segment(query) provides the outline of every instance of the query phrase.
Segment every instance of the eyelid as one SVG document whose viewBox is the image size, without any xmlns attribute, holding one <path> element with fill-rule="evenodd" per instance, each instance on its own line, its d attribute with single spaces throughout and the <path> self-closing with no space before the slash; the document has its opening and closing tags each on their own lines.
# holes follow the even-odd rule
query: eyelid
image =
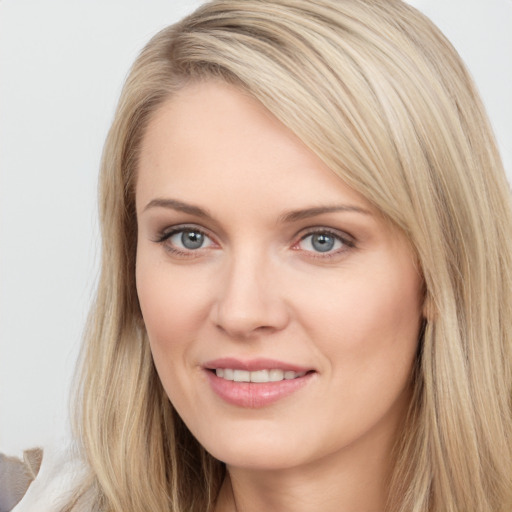
<svg viewBox="0 0 512 512">
<path fill-rule="evenodd" d="M 356 238 L 344 231 L 323 226 L 318 226 L 316 227 L 312 227 L 302 231 L 297 237 L 297 239 L 292 248 L 296 250 L 301 250 L 306 253 L 307 253 L 316 258 L 328 258 L 347 251 L 356 247 Z M 334 237 L 342 243 L 342 248 L 334 251 L 329 251 L 324 253 L 320 252 L 303 250 L 298 247 L 299 243 L 311 236 L 316 234 L 327 234 Z"/>
<path fill-rule="evenodd" d="M 207 230 L 200 226 L 193 224 L 179 224 L 177 225 L 169 226 L 158 232 L 157 236 L 153 240 L 155 243 L 163 245 L 166 251 L 178 256 L 189 257 L 199 256 L 203 250 L 207 250 L 214 246 L 218 245 L 214 237 Z M 172 236 L 185 231 L 191 231 L 200 233 L 210 240 L 212 244 L 206 247 L 202 247 L 197 249 L 190 249 L 178 247 L 167 243 Z"/>
<path fill-rule="evenodd" d="M 342 254 L 351 249 L 356 248 L 356 241 L 355 237 L 345 231 L 325 226 L 314 226 L 304 229 L 294 237 L 295 241 L 292 245 L 291 249 L 303 252 L 309 257 L 323 259 L 331 258 Z M 164 246 L 166 251 L 179 256 L 188 257 L 198 256 L 205 250 L 219 247 L 218 243 L 215 236 L 211 234 L 209 230 L 196 224 L 191 224 L 186 223 L 169 226 L 159 231 L 156 237 L 153 241 Z M 180 248 L 166 243 L 173 235 L 185 231 L 195 231 L 202 234 L 212 242 L 212 245 L 195 249 Z M 301 249 L 298 245 L 306 238 L 317 234 L 327 234 L 335 238 L 341 242 L 342 247 L 336 250 L 331 250 L 324 252 Z"/>
<path fill-rule="evenodd" d="M 213 238 L 206 229 L 194 224 L 179 224 L 177 225 L 169 226 L 161 230 L 159 230 L 156 237 L 153 241 L 157 243 L 164 242 L 172 236 L 180 232 L 185 231 L 196 231 L 206 236 L 211 239 Z"/>
</svg>

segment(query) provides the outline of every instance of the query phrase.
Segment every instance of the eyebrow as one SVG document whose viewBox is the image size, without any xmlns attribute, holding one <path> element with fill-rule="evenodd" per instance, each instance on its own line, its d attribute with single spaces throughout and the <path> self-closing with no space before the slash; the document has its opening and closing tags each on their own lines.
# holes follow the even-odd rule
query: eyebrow
<svg viewBox="0 0 512 512">
<path fill-rule="evenodd" d="M 189 214 L 200 217 L 208 218 L 212 218 L 212 215 L 206 210 L 197 206 L 186 203 L 173 199 L 156 198 L 150 201 L 145 207 L 143 211 L 147 211 L 148 209 L 157 207 L 171 209 Z"/>
<path fill-rule="evenodd" d="M 343 205 L 328 205 L 288 211 L 281 215 L 278 219 L 280 223 L 291 223 L 328 213 L 343 212 L 353 212 L 368 215 L 372 215 L 369 210 L 353 205 Z M 145 207 L 143 211 L 153 208 L 166 208 L 204 218 L 213 218 L 209 211 L 200 207 L 174 199 L 168 198 L 157 198 L 150 201 Z"/>
<path fill-rule="evenodd" d="M 328 205 L 326 206 L 322 206 L 296 210 L 287 212 L 281 216 L 279 220 L 284 223 L 289 223 L 294 222 L 329 213 L 342 212 L 353 212 L 371 216 L 371 211 L 354 205 Z"/>
</svg>

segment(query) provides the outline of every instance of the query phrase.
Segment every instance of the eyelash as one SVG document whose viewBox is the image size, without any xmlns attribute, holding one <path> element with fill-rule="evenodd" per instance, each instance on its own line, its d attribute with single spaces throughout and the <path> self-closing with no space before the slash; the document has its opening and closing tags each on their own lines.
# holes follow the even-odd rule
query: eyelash
<svg viewBox="0 0 512 512">
<path fill-rule="evenodd" d="M 335 257 L 351 249 L 357 248 L 353 237 L 345 233 L 343 234 L 335 230 L 323 227 L 319 228 L 311 228 L 305 233 L 292 245 L 292 249 L 300 252 L 299 244 L 308 238 L 317 235 L 327 235 L 333 238 L 342 244 L 342 247 L 334 251 L 329 250 L 323 253 L 320 251 L 314 251 L 302 250 L 307 253 L 308 257 L 325 260 Z M 154 241 L 165 246 L 165 250 L 172 254 L 180 257 L 191 258 L 199 256 L 199 252 L 203 247 L 196 249 L 180 249 L 170 244 L 166 243 L 172 237 L 177 234 L 185 232 L 193 232 L 201 235 L 215 243 L 214 239 L 204 230 L 194 225 L 180 225 L 174 227 L 170 230 L 164 230 Z"/>
<path fill-rule="evenodd" d="M 212 237 L 207 234 L 203 229 L 193 225 L 181 225 L 173 227 L 170 231 L 167 229 L 160 233 L 155 242 L 164 245 L 165 250 L 177 256 L 186 257 L 193 257 L 197 256 L 194 252 L 198 252 L 200 248 L 196 250 L 188 249 L 183 250 L 172 245 L 166 242 L 174 235 L 185 232 L 192 232 L 197 233 L 213 241 Z"/>
<path fill-rule="evenodd" d="M 355 241 L 353 237 L 328 228 L 321 228 L 311 229 L 303 235 L 300 238 L 292 247 L 292 249 L 299 250 L 298 245 L 309 237 L 316 235 L 327 235 L 342 243 L 342 247 L 337 250 L 325 252 L 323 253 L 319 251 L 303 251 L 308 253 L 309 257 L 325 260 L 339 256 L 351 249 L 355 249 L 356 247 Z"/>
</svg>

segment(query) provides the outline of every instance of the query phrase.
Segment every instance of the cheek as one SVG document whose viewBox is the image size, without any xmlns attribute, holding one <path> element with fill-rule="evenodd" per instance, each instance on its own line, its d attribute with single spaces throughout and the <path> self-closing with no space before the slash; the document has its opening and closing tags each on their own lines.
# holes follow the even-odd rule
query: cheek
<svg viewBox="0 0 512 512">
<path fill-rule="evenodd" d="M 154 256 L 153 251 L 143 249 L 138 252 L 136 268 L 136 279 L 137 293 L 147 330 L 151 338 L 155 339 L 171 338 L 173 334 L 181 331 L 195 322 L 205 312 L 207 292 L 201 282 L 208 282 L 183 267 L 175 268 L 165 261 L 165 257 Z"/>
<path fill-rule="evenodd" d="M 190 385 L 190 379 L 197 371 L 194 354 L 195 341 L 199 338 L 198 332 L 204 315 L 206 299 L 205 293 L 183 269 L 173 270 L 165 261 L 160 262 L 141 254 L 137 262 L 136 274 L 137 292 L 155 366 L 164 390 L 176 409 L 185 417 L 193 416 L 200 413 L 195 410 L 200 401 L 195 387 Z"/>
<path fill-rule="evenodd" d="M 152 267 L 143 263 L 137 263 L 137 293 L 147 331 L 152 344 L 157 340 L 161 342 L 173 332 L 169 327 L 174 326 L 180 304 L 176 295 L 169 286 L 168 281 L 162 273 L 158 266 Z"/>
<path fill-rule="evenodd" d="M 341 389 L 351 389 L 351 397 L 355 402 L 367 400 L 369 395 L 373 395 L 377 401 L 385 395 L 391 400 L 408 382 L 417 350 L 422 314 L 421 280 L 414 268 L 409 265 L 386 265 L 387 272 L 371 272 L 369 264 L 364 271 L 358 272 L 354 269 L 346 274 L 344 281 L 317 288 L 317 292 L 304 295 L 303 302 L 309 304 L 308 328 L 323 354 L 328 354 L 328 366 Z"/>
<path fill-rule="evenodd" d="M 371 275 L 352 280 L 346 278 L 341 296 L 339 286 L 329 294 L 337 294 L 336 300 L 324 301 L 324 308 L 320 308 L 319 299 L 309 296 L 309 303 L 315 307 L 311 311 L 309 326 L 319 349 L 325 355 L 329 386 L 323 391 L 325 396 L 331 396 L 333 410 L 337 411 L 334 417 L 327 409 L 321 409 L 317 419 L 333 425 L 332 440 L 338 439 L 336 432 L 341 431 L 347 440 L 358 436 L 377 425 L 390 425 L 393 430 L 406 412 L 410 397 L 408 392 L 412 369 L 417 352 L 419 332 L 421 323 L 420 279 L 413 272 L 411 280 L 397 279 L 390 274 L 383 276 Z"/>
<path fill-rule="evenodd" d="M 197 332 L 207 311 L 207 299 L 204 287 L 198 286 L 196 280 L 192 279 L 186 272 L 175 271 L 165 262 L 154 261 L 143 254 L 138 258 L 136 272 L 137 293 L 155 364 L 163 384 L 167 391 L 172 380 L 176 378 L 184 371 L 186 362 L 190 360 L 186 356 L 193 347 L 193 340 L 197 338 Z"/>
<path fill-rule="evenodd" d="M 342 339 L 348 344 L 354 343 L 354 348 L 360 344 L 363 338 L 367 344 L 380 339 L 403 338 L 402 333 L 407 338 L 418 330 L 421 316 L 421 282 L 415 272 L 411 271 L 410 275 L 392 274 L 352 273 L 347 277 L 332 281 L 314 289 L 310 287 L 304 295 L 302 300 L 307 304 L 311 328 L 322 328 L 329 338 Z M 370 337 L 370 332 L 375 333 Z"/>
</svg>

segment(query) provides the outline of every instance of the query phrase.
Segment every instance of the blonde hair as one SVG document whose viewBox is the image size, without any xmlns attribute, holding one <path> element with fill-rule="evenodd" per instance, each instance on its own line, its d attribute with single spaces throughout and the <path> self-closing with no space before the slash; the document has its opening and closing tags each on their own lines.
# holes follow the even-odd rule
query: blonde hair
<svg viewBox="0 0 512 512">
<path fill-rule="evenodd" d="M 95 509 L 119 512 L 169 510 L 175 512 L 212 510 L 225 470 L 222 464 L 205 452 L 173 410 L 155 372 L 137 300 L 134 278 L 137 221 L 134 206 L 134 186 L 140 142 L 151 116 L 166 99 L 189 81 L 215 78 L 233 83 L 251 94 L 292 131 L 342 179 L 370 201 L 409 237 L 424 275 L 426 321 L 413 378 L 413 401 L 397 448 L 388 508 L 394 512 L 498 512 L 512 509 L 511 331 L 508 324 L 512 316 L 512 220 L 509 189 L 487 118 L 469 74 L 452 46 L 432 23 L 413 8 L 397 0 L 213 0 L 177 24 L 158 33 L 143 50 L 127 79 L 104 151 L 100 188 L 100 213 L 103 238 L 101 278 L 86 337 L 77 402 L 79 406 L 78 432 L 91 473 L 77 497 L 92 499 Z"/>
</svg>

